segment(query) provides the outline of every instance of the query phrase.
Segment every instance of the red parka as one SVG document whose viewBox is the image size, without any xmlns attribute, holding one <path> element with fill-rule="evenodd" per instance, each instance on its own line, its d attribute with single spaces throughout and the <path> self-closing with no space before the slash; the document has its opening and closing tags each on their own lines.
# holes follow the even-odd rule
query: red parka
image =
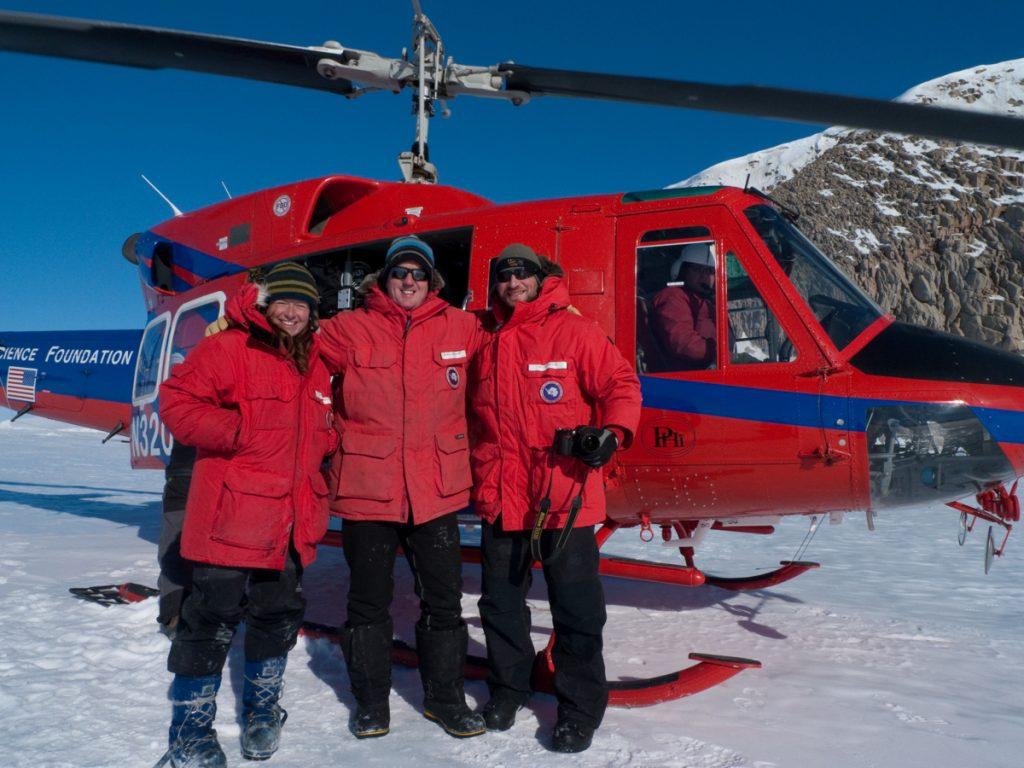
<svg viewBox="0 0 1024 768">
<path fill-rule="evenodd" d="M 656 335 L 666 354 L 668 370 L 694 370 L 707 368 L 715 363 L 716 351 L 715 305 L 712 301 L 680 286 L 668 286 L 657 293 L 653 300 L 653 324 Z"/>
<path fill-rule="evenodd" d="M 570 301 L 563 279 L 549 275 L 534 302 L 516 304 L 513 311 L 496 301 L 493 311 L 497 331 L 478 356 L 472 371 L 471 409 L 474 429 L 472 459 L 474 481 L 473 496 L 476 512 L 491 523 L 501 516 L 504 530 L 522 530 L 532 527 L 537 508 L 550 484 L 551 511 L 546 527 L 563 528 L 572 499 L 584 477 L 583 502 L 575 527 L 592 526 L 605 519 L 605 498 L 602 471 L 589 469 L 574 457 L 555 457 L 551 449 L 555 431 L 583 425 L 620 427 L 625 436 L 623 448 L 629 445 L 639 420 L 641 404 L 639 380 L 630 366 L 595 322 L 567 311 Z"/>
<path fill-rule="evenodd" d="M 181 550 L 187 559 L 224 566 L 283 569 L 290 540 L 305 566 L 311 563 L 328 524 L 327 487 L 320 468 L 325 455 L 338 444 L 332 425 L 330 378 L 313 342 L 307 374 L 301 376 L 293 361 L 279 351 L 266 318 L 252 306 L 244 317 L 252 331 L 233 328 L 202 340 L 162 385 L 160 392 L 160 416 L 177 440 L 198 449 L 186 510 Z"/>
<path fill-rule="evenodd" d="M 336 412 L 342 444 L 332 464 L 332 512 L 348 519 L 423 523 L 469 505 L 471 479 L 466 411 L 467 367 L 479 348 L 483 335 L 478 318 L 450 305 L 432 292 L 420 307 L 406 312 L 375 285 L 368 291 L 363 307 L 337 315 L 321 323 L 321 353 L 331 373 L 341 375 L 340 387 L 336 388 Z"/>
</svg>

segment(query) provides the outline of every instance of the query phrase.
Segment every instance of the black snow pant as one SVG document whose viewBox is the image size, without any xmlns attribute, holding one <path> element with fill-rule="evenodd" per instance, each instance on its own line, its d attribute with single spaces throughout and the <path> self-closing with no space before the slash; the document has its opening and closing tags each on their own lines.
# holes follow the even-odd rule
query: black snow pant
<svg viewBox="0 0 1024 768">
<path fill-rule="evenodd" d="M 306 602 L 301 589 L 302 567 L 295 547 L 291 547 L 283 570 L 223 567 L 201 563 L 194 563 L 192 588 L 184 602 L 177 631 L 173 639 L 168 659 L 168 670 L 173 673 L 192 677 L 220 674 L 235 632 L 244 615 L 246 623 L 245 661 L 261 661 L 286 655 L 295 645 L 304 614 Z"/>
<path fill-rule="evenodd" d="M 421 614 L 416 628 L 423 630 L 450 630 L 464 625 L 461 614 L 462 582 L 460 538 L 456 513 L 451 513 L 422 524 L 345 520 L 343 524 L 343 551 L 351 573 L 348 597 L 346 628 L 353 628 L 390 623 L 390 610 L 394 589 L 393 570 L 399 545 L 403 549 L 413 575 L 415 592 L 420 601 Z"/>
<path fill-rule="evenodd" d="M 191 585 L 192 563 L 181 556 L 180 549 L 183 524 L 195 457 L 195 449 L 175 442 L 169 463 L 165 471 L 165 483 L 162 502 L 162 522 L 158 550 L 158 560 L 160 571 L 158 579 L 159 599 L 158 621 L 165 626 L 172 625 L 180 614 L 184 597 Z"/>
<path fill-rule="evenodd" d="M 562 553 L 550 563 L 543 566 L 556 639 L 553 650 L 555 691 L 558 699 L 558 718 L 578 721 L 595 729 L 599 726 L 607 706 L 608 694 L 603 655 L 602 631 L 606 621 L 604 594 L 598 575 L 599 555 L 593 528 L 582 527 L 572 530 Z M 492 695 L 506 697 L 525 703 L 531 692 L 530 680 L 535 654 L 530 632 L 531 618 L 526 599 L 532 580 L 532 561 L 529 543 L 530 531 L 503 531 L 500 518 L 496 523 L 483 525 L 481 545 L 482 563 L 482 593 L 479 608 L 486 639 L 490 674 L 488 682 Z M 560 531 L 546 531 L 542 536 L 542 551 L 549 554 Z"/>
</svg>

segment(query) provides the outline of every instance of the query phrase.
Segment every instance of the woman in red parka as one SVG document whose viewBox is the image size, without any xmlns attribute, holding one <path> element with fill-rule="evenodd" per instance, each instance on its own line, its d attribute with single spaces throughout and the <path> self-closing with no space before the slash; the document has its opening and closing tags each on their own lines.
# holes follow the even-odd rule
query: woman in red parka
<svg viewBox="0 0 1024 768">
<path fill-rule="evenodd" d="M 226 761 L 212 728 L 222 670 L 234 632 L 244 613 L 246 622 L 242 752 L 247 759 L 266 759 L 276 751 L 286 712 L 278 705 L 287 653 L 294 646 L 305 608 L 300 586 L 303 569 L 315 559 L 315 548 L 327 528 L 327 488 L 320 468 L 325 456 L 335 448 L 329 375 L 319 355 L 315 330 L 317 291 L 312 275 L 300 264 L 284 263 L 268 271 L 260 303 L 247 309 L 247 329 L 233 328 L 202 341 L 161 387 L 161 417 L 177 439 L 198 449 L 187 505 L 181 551 L 194 565 L 192 592 L 186 598 L 167 664 L 175 676 L 171 690 L 174 707 L 169 737 L 171 766 L 224 766 Z"/>
</svg>

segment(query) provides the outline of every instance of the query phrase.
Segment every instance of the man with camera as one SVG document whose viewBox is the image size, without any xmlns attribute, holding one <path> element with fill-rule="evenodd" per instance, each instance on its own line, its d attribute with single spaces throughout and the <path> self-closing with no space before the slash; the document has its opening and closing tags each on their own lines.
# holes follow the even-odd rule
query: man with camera
<svg viewBox="0 0 1024 768">
<path fill-rule="evenodd" d="M 598 577 L 599 557 L 593 527 L 606 518 L 602 468 L 619 448 L 629 445 L 640 416 L 640 388 L 636 374 L 596 323 L 573 312 L 560 268 L 525 245 L 511 244 L 492 262 L 491 317 L 492 340 L 475 359 L 470 402 L 474 417 L 472 457 L 474 509 L 483 517 L 481 618 L 487 641 L 491 697 L 483 712 L 489 730 L 507 730 L 528 699 L 534 655 L 526 597 L 531 584 L 533 560 L 542 561 L 556 638 L 553 650 L 558 716 L 551 747 L 564 753 L 587 750 L 607 706 L 607 689 L 602 652 L 602 632 L 606 617 L 602 587 Z"/>
</svg>

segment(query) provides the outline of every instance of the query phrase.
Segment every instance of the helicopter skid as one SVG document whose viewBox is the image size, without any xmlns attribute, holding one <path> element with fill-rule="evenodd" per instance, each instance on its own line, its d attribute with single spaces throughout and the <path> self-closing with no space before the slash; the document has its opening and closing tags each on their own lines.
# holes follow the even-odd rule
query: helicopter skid
<svg viewBox="0 0 1024 768">
<path fill-rule="evenodd" d="M 678 586 L 695 587 L 707 584 L 735 591 L 762 589 L 779 584 L 794 578 L 809 570 L 821 567 L 818 563 L 806 561 L 782 561 L 779 569 L 746 577 L 722 577 L 706 574 L 695 567 L 669 564 L 609 555 L 601 555 L 599 563 L 599 575 Z M 478 564 L 482 561 L 479 547 L 474 545 L 462 545 L 461 550 L 462 562 Z M 336 531 L 329 531 L 321 543 L 340 547 L 341 533 Z M 542 564 L 534 561 L 533 568 L 540 569 Z M 608 537 L 599 537 L 599 545 Z"/>
<path fill-rule="evenodd" d="M 745 669 L 761 668 L 761 662 L 750 659 L 692 652 L 688 657 L 697 664 L 658 677 L 608 680 L 609 705 L 628 708 L 654 705 L 699 693 L 727 680 Z M 549 649 L 538 653 L 536 657 L 531 681 L 534 691 L 554 695 L 554 668 Z M 418 666 L 418 657 L 415 648 L 396 638 L 392 646 L 392 661 L 403 666 Z M 335 643 L 340 642 L 340 629 L 305 621 L 300 631 L 305 636 L 312 638 L 323 638 Z M 488 675 L 486 658 L 470 654 L 466 659 L 465 678 L 469 680 L 484 680 Z"/>
<path fill-rule="evenodd" d="M 722 577 L 704 573 L 704 579 L 706 584 L 733 591 L 741 591 L 763 589 L 791 580 L 809 570 L 820 568 L 820 563 L 808 561 L 781 561 L 779 569 L 746 577 Z"/>
<path fill-rule="evenodd" d="M 705 582 L 705 576 L 699 569 L 684 566 L 652 562 L 638 559 L 606 555 L 601 555 L 599 563 L 599 574 L 605 576 L 691 587 L 701 586 Z M 462 548 L 462 558 L 464 563 L 480 563 L 480 550 L 478 546 L 466 545 Z M 542 564 L 534 561 L 533 568 L 540 569 Z"/>
</svg>

